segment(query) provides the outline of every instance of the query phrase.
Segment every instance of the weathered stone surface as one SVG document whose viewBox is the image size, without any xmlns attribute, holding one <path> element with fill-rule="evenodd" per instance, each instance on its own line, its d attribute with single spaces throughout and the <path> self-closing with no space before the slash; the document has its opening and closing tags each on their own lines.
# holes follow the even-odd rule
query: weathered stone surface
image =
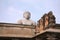
<svg viewBox="0 0 60 40">
<path fill-rule="evenodd" d="M 34 36 L 35 34 L 35 29 L 33 28 L 34 26 L 25 25 L 24 27 L 24 25 L 20 25 L 10 24 L 1 24 L 0 29 L 0 36 L 7 37 L 28 37 L 29 38 Z"/>
<path fill-rule="evenodd" d="M 49 11 L 48 14 L 46 12 L 41 18 L 41 19 L 38 20 L 38 23 L 36 29 L 40 32 L 46 30 L 46 29 L 55 27 L 56 23 L 55 18 L 56 20 L 55 16 L 54 16 L 52 11 Z M 42 22 L 41 20 L 42 19 Z"/>
</svg>

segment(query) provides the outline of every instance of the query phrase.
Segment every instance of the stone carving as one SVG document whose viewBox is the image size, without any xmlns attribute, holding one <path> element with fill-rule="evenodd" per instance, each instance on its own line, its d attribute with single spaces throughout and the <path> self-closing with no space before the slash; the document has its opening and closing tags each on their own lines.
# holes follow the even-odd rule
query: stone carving
<svg viewBox="0 0 60 40">
<path fill-rule="evenodd" d="M 43 19 L 42 16 L 40 20 L 39 18 L 36 29 L 36 33 L 38 33 L 44 30 L 43 23 Z"/>
<path fill-rule="evenodd" d="M 24 19 L 19 20 L 18 23 L 19 24 L 30 25 L 36 25 L 36 23 L 34 21 L 30 20 L 31 14 L 29 11 L 25 11 L 23 14 Z"/>
<path fill-rule="evenodd" d="M 40 21 L 40 29 L 41 31 L 44 30 L 43 23 L 43 18 L 41 18 Z"/>
<path fill-rule="evenodd" d="M 48 26 L 48 14 L 45 13 L 43 16 L 43 22 L 44 20 L 43 24 L 45 28 Z"/>
<path fill-rule="evenodd" d="M 38 20 L 38 28 L 41 30 L 39 31 L 47 29 L 50 27 L 54 27 L 55 25 L 55 16 L 54 16 L 52 11 L 49 12 L 44 14 L 41 18 L 41 19 Z M 42 21 L 42 19 L 43 19 L 43 20 Z"/>
<path fill-rule="evenodd" d="M 45 18 L 45 27 L 49 26 L 48 25 L 48 15 L 46 13 Z"/>
<path fill-rule="evenodd" d="M 49 27 L 50 25 L 53 26 L 55 25 L 55 16 L 54 16 L 52 11 L 51 10 L 48 14 L 49 18 L 48 22 L 49 20 Z"/>
</svg>

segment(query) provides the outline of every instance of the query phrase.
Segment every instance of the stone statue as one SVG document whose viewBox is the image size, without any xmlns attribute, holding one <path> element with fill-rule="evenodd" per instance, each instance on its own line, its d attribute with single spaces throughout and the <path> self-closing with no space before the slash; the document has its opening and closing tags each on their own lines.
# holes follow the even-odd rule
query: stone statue
<svg viewBox="0 0 60 40">
<path fill-rule="evenodd" d="M 23 14 L 24 19 L 19 20 L 18 23 L 19 24 L 30 25 L 36 25 L 36 23 L 34 21 L 30 20 L 31 14 L 31 13 L 27 11 L 26 10 Z"/>
<path fill-rule="evenodd" d="M 48 26 L 48 14 L 45 14 L 44 18 L 45 16 L 44 20 L 45 22 L 44 25 L 46 29 Z"/>
<path fill-rule="evenodd" d="M 51 10 L 48 14 L 49 18 L 49 25 L 55 25 L 56 20 L 55 22 L 55 16 L 54 16 L 52 11 Z"/>
</svg>

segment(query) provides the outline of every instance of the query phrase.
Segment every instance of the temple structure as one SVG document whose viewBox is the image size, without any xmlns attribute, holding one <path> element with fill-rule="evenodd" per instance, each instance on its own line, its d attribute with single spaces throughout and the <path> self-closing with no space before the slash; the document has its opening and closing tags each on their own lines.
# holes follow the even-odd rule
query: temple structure
<svg viewBox="0 0 60 40">
<path fill-rule="evenodd" d="M 47 13 L 42 16 L 41 19 L 40 18 L 37 22 L 37 23 L 36 27 L 35 25 L 25 25 L 21 24 L 7 23 L 0 23 L 0 40 L 60 40 L 60 24 L 57 24 L 55 19 L 57 18 L 54 16 L 52 11 L 51 11 Z"/>
</svg>

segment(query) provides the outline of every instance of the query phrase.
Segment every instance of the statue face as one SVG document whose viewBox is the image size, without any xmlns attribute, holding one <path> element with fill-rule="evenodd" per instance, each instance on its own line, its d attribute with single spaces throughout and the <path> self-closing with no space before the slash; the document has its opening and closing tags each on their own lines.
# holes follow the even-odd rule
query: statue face
<svg viewBox="0 0 60 40">
<path fill-rule="evenodd" d="M 29 13 L 31 12 L 25 12 L 23 15 L 24 18 L 29 19 L 30 19 L 31 14 Z"/>
</svg>

